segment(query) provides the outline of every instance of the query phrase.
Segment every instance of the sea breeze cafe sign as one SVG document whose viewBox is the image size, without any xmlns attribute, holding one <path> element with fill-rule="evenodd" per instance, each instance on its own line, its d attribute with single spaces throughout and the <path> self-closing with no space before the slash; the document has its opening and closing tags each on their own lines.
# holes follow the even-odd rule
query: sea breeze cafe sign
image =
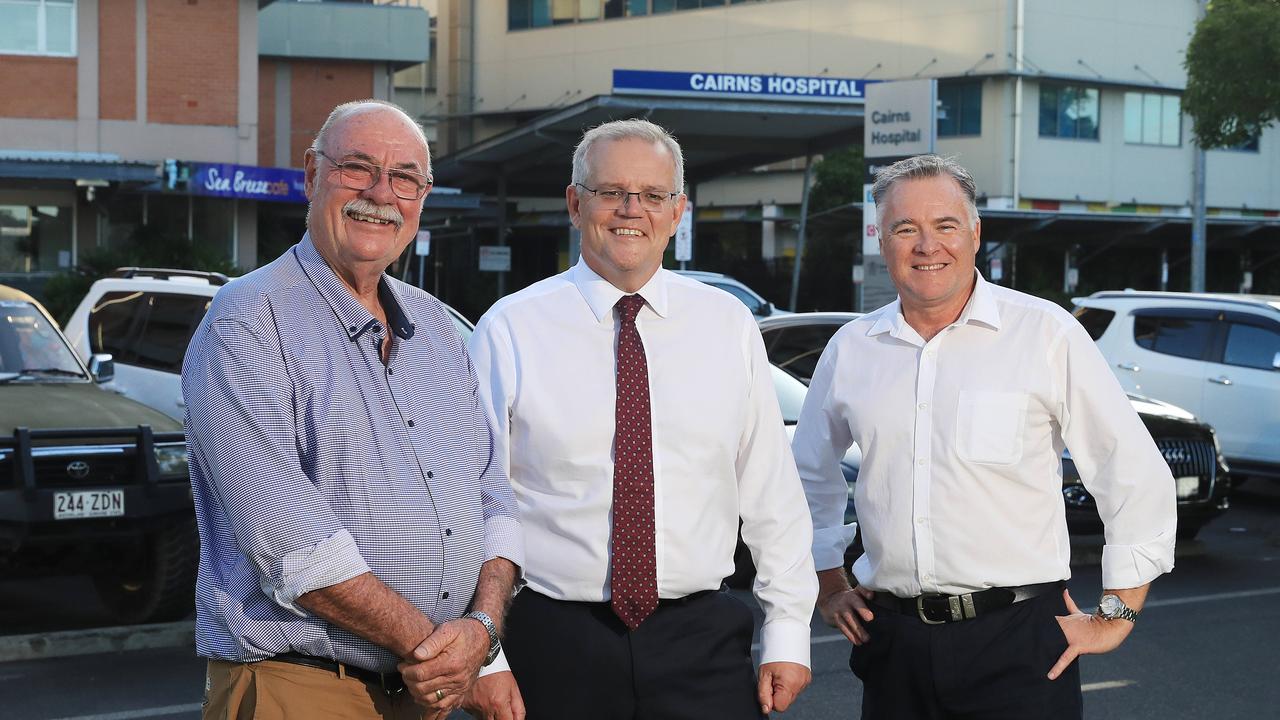
<svg viewBox="0 0 1280 720">
<path fill-rule="evenodd" d="M 192 194 L 232 198 L 281 202 L 306 203 L 303 171 L 294 169 L 218 164 L 194 163 L 192 167 L 188 188 Z"/>
<path fill-rule="evenodd" d="M 614 69 L 613 74 L 613 92 L 617 94 L 637 94 L 694 97 L 709 97 L 843 103 L 862 103 L 868 81 L 857 79 L 803 76 L 766 75 L 731 73 L 675 72 Z"/>
</svg>

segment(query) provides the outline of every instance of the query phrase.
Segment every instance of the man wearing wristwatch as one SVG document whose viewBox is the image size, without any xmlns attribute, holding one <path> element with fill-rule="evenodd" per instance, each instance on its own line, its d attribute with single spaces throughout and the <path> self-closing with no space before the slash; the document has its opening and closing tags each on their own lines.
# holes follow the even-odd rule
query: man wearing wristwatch
<svg viewBox="0 0 1280 720">
<path fill-rule="evenodd" d="M 1090 337 L 1070 315 L 1052 303 L 985 282 L 974 266 L 981 235 L 972 176 L 952 160 L 929 154 L 898 162 L 879 173 L 873 190 L 882 249 L 899 300 L 848 323 L 833 336 L 815 370 L 792 444 L 813 517 L 820 613 L 852 642 L 850 668 L 864 683 L 862 718 L 1079 718 L 1083 715 L 1077 656 L 1113 650 L 1131 633 L 1151 580 L 1172 568 L 1177 509 L 1171 472 Z M 1106 542 L 1102 558 L 1103 598 L 1095 615 L 1081 613 L 1064 587 L 1070 575 L 1070 547 L 1061 492 L 1061 455 L 1068 448 L 1105 524 Z M 843 568 L 843 554 L 856 528 L 842 525 L 847 489 L 837 461 L 855 441 L 864 453 L 854 498 L 865 552 L 853 565 L 853 588 Z"/>
</svg>

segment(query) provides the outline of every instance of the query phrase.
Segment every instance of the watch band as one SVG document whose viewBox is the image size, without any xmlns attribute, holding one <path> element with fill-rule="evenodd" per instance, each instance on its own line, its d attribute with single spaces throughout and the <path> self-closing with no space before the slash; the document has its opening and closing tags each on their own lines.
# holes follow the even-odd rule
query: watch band
<svg viewBox="0 0 1280 720">
<path fill-rule="evenodd" d="M 463 617 L 475 620 L 482 624 L 486 631 L 489 639 L 489 648 L 483 664 L 486 667 L 492 663 L 497 656 L 501 648 L 500 641 L 496 626 L 492 619 L 488 614 L 481 611 L 471 611 L 464 615 Z"/>
</svg>

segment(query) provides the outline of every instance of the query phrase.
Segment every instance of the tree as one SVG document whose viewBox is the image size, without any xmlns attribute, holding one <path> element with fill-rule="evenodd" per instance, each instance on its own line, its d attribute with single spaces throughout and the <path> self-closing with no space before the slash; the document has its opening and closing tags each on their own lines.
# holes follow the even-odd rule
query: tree
<svg viewBox="0 0 1280 720">
<path fill-rule="evenodd" d="M 821 161 L 813 167 L 814 185 L 810 191 L 809 215 L 861 200 L 864 175 L 863 147 L 859 145 L 852 145 L 844 148 L 825 153 Z"/>
<path fill-rule="evenodd" d="M 1204 149 L 1238 146 L 1255 138 L 1268 126 L 1280 118 L 1280 13 L 1280 0 L 1212 0 L 1205 15 L 1197 25 L 1186 52 L 1187 87 L 1183 97 L 1184 109 L 1193 118 L 1196 141 Z"/>
</svg>

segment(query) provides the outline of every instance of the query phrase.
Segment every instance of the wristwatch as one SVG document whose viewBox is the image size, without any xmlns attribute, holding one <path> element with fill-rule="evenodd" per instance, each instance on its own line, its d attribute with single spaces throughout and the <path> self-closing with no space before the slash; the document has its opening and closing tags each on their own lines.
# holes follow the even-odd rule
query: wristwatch
<svg viewBox="0 0 1280 720">
<path fill-rule="evenodd" d="M 482 624 L 486 631 L 489 639 L 489 648 L 483 664 L 486 667 L 492 663 L 499 653 L 501 646 L 499 637 L 496 626 L 489 615 L 481 611 L 470 611 L 463 617 L 475 620 Z"/>
<path fill-rule="evenodd" d="M 1135 623 L 1139 613 L 1127 606 L 1121 598 L 1114 594 L 1104 594 L 1101 598 L 1096 613 L 1097 617 L 1107 620 L 1123 619 Z"/>
</svg>

